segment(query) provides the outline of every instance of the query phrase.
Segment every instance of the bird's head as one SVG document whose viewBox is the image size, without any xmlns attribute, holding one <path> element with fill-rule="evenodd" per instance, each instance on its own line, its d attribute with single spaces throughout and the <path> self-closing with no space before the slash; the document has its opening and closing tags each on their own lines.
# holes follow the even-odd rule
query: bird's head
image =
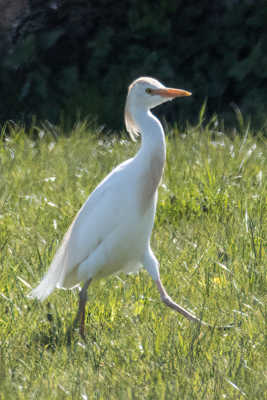
<svg viewBox="0 0 267 400">
<path fill-rule="evenodd" d="M 137 79 L 129 86 L 128 91 L 125 108 L 125 122 L 126 128 L 130 135 L 134 141 L 138 133 L 138 128 L 135 123 L 133 116 L 133 111 L 137 109 L 146 111 L 151 109 L 167 101 L 172 100 L 177 97 L 191 96 L 190 92 L 180 89 L 169 88 L 165 86 L 157 80 L 149 77 L 142 77 Z"/>
</svg>

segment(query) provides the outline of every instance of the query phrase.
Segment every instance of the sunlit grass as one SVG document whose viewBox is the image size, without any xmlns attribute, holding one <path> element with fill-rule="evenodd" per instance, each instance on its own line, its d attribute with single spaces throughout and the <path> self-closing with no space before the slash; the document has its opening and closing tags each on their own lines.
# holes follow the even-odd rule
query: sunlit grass
<svg viewBox="0 0 267 400">
<path fill-rule="evenodd" d="M 81 205 L 100 180 L 117 164 L 133 155 L 138 147 L 124 138 L 107 137 L 85 123 L 78 123 L 71 135 L 63 136 L 58 128 L 47 124 L 41 128 L 32 128 L 30 134 L 17 126 L 8 127 L 12 134 L 3 138 L 0 146 L 0 399 L 209 399 L 262 399 L 267 396 L 266 375 L 266 229 L 267 225 L 266 144 L 260 134 L 255 138 L 242 126 L 242 132 L 225 135 L 214 123 L 207 127 L 189 127 L 182 133 L 176 128 L 169 133 L 167 147 L 168 154 L 164 177 L 159 193 L 158 211 L 151 245 L 160 261 L 162 279 L 169 293 L 177 302 L 212 324 L 234 323 L 235 327 L 229 331 L 221 332 L 194 325 L 164 306 L 150 277 L 144 271 L 136 275 L 113 277 L 93 283 L 89 288 L 86 327 L 87 342 L 83 342 L 76 331 L 70 339 L 67 333 L 77 309 L 77 291 L 56 291 L 42 304 L 27 298 L 28 291 L 37 284 L 45 272 L 64 233 Z"/>
</svg>

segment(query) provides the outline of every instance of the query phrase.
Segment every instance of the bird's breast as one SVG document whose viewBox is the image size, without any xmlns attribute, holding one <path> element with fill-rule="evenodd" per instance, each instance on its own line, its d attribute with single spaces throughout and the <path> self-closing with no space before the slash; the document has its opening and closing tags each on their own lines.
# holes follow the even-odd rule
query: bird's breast
<svg viewBox="0 0 267 400">
<path fill-rule="evenodd" d="M 146 167 L 140 177 L 140 182 L 139 186 L 140 190 L 140 210 L 143 216 L 151 206 L 152 207 L 157 189 L 160 183 L 162 177 L 164 165 L 164 159 L 160 155 L 156 154 L 149 159 Z"/>
</svg>

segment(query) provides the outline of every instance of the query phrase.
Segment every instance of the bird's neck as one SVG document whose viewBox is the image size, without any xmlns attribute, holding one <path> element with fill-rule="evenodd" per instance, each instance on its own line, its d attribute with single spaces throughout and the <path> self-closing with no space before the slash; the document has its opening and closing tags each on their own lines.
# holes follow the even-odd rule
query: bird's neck
<svg viewBox="0 0 267 400">
<path fill-rule="evenodd" d="M 134 121 L 142 137 L 142 142 L 141 147 L 138 152 L 133 161 L 136 168 L 137 175 L 140 180 L 142 194 L 141 208 L 143 214 L 153 204 L 158 187 L 162 177 L 166 155 L 166 150 L 164 132 L 160 121 L 149 111 L 145 112 L 141 111 L 133 114 Z"/>
<path fill-rule="evenodd" d="M 163 169 L 166 156 L 166 151 L 165 138 L 163 128 L 159 120 L 149 111 L 140 110 L 136 109 L 133 117 L 140 133 L 142 138 L 142 144 L 140 149 L 136 157 L 149 161 L 156 156 L 158 160 L 160 160 Z"/>
</svg>

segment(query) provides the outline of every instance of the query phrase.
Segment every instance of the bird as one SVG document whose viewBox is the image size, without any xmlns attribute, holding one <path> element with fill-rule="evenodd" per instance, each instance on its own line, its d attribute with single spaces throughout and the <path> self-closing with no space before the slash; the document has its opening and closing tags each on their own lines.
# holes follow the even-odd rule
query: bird
<svg viewBox="0 0 267 400">
<path fill-rule="evenodd" d="M 79 325 L 80 336 L 85 337 L 85 308 L 87 300 L 87 290 L 93 279 L 98 279 L 121 272 L 133 272 L 143 268 L 149 273 L 156 285 L 163 303 L 178 312 L 191 321 L 206 325 L 208 324 L 173 301 L 162 284 L 160 276 L 159 263 L 151 248 L 150 241 L 155 218 L 159 187 L 163 174 L 166 157 L 166 146 L 164 130 L 160 121 L 151 111 L 154 107 L 176 98 L 191 96 L 191 91 L 166 87 L 156 79 L 144 76 L 137 79 L 129 85 L 124 112 L 125 126 L 133 142 L 141 134 L 141 145 L 134 157 L 123 162 L 112 170 L 93 191 L 89 196 L 77 214 L 66 233 L 57 251 L 47 272 L 37 287 L 31 291 L 30 296 L 43 301 L 57 288 L 71 289 L 84 283 L 79 293 L 79 304 L 77 313 L 74 323 Z"/>
</svg>

